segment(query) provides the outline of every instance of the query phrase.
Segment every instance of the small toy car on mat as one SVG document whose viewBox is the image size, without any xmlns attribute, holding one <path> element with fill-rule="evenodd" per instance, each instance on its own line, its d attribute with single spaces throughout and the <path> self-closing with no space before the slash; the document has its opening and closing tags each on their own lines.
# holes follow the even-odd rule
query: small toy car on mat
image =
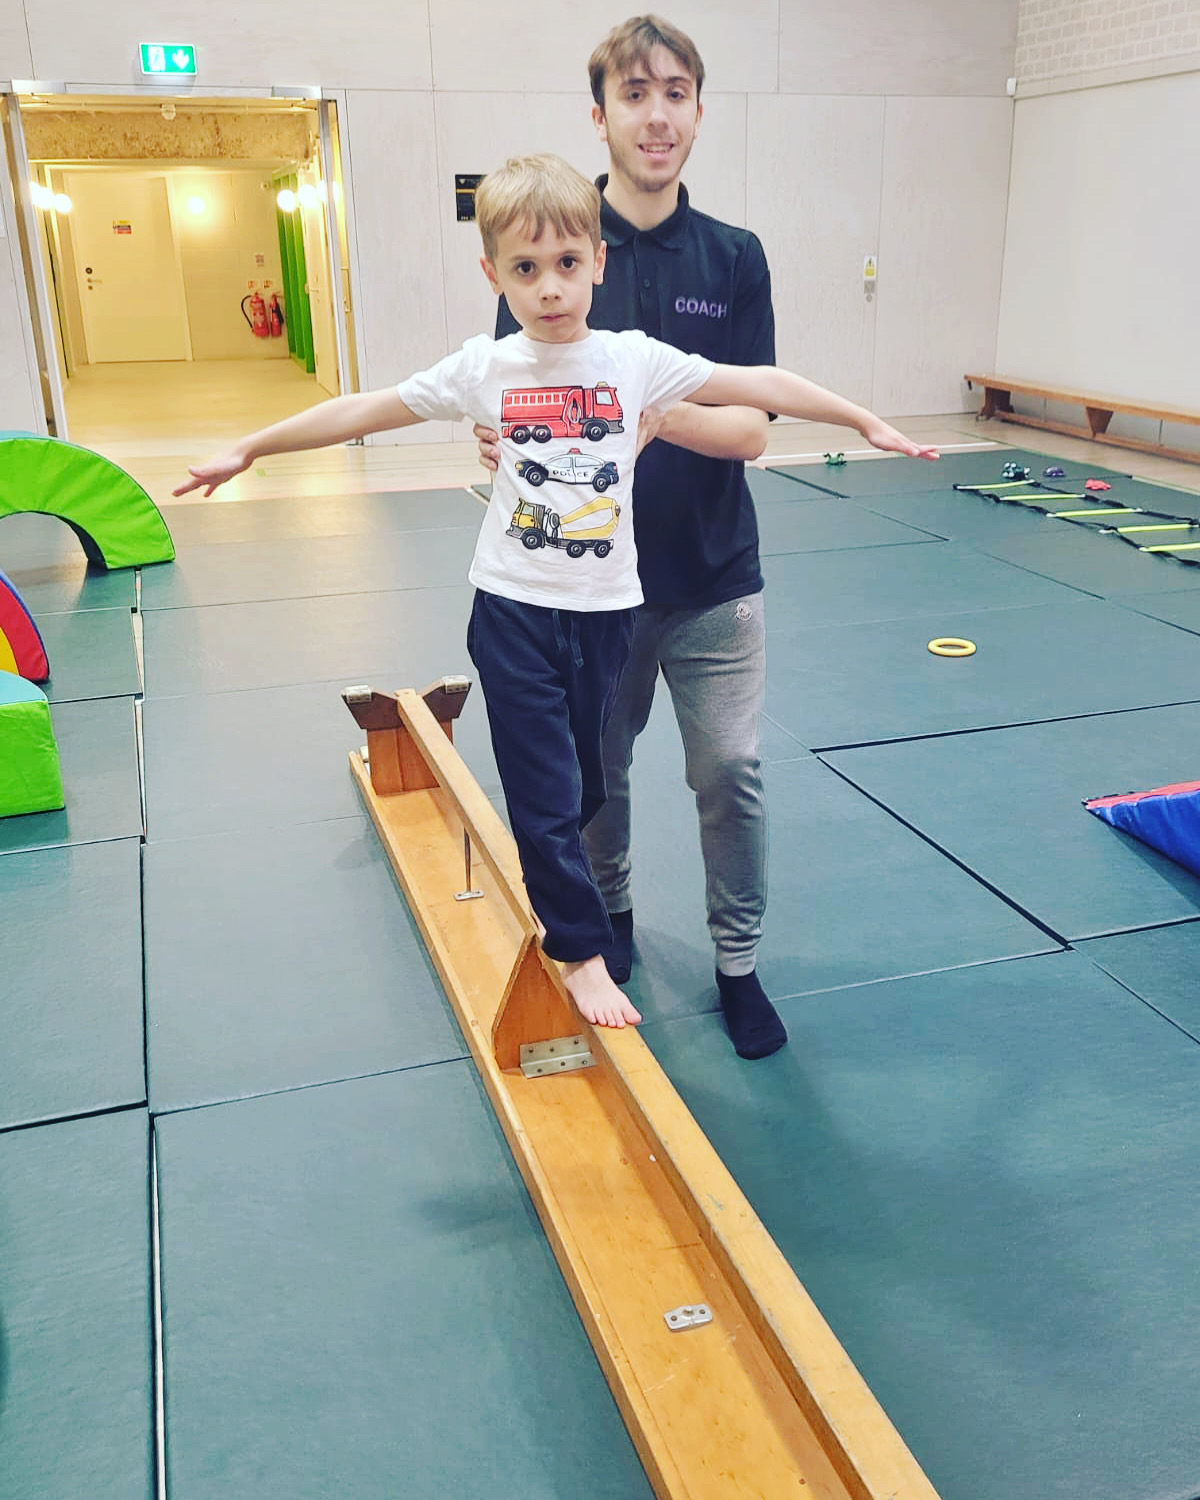
<svg viewBox="0 0 1200 1500">
<path fill-rule="evenodd" d="M 1045 468 L 1043 472 L 1043 478 L 1065 478 L 1065 469 L 1061 466 L 1056 465 Z"/>
<path fill-rule="evenodd" d="M 1002 470 L 1002 479 L 1023 481 L 1029 479 L 1031 469 L 1011 460 L 1005 464 Z"/>
</svg>

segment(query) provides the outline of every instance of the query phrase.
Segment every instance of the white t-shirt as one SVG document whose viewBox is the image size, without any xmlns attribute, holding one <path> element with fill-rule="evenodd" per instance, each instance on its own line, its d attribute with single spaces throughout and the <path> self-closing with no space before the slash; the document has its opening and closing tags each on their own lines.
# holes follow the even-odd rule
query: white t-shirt
<svg viewBox="0 0 1200 1500">
<path fill-rule="evenodd" d="M 517 333 L 497 341 L 485 336 L 469 339 L 460 351 L 398 384 L 398 396 L 417 415 L 428 420 L 470 419 L 500 432 L 500 465 L 469 573 L 471 583 L 488 592 L 531 604 L 583 611 L 626 609 L 642 602 L 632 521 L 632 498 L 639 418 L 643 409 L 666 408 L 698 390 L 714 371 L 712 362 L 696 354 L 685 354 L 642 333 L 591 330 L 585 340 L 561 345 L 544 344 Z"/>
</svg>

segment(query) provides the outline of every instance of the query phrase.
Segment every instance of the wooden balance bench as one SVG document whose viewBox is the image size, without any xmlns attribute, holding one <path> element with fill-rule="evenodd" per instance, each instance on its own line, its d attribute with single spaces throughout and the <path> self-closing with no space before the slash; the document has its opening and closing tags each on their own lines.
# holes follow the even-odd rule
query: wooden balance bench
<svg viewBox="0 0 1200 1500">
<path fill-rule="evenodd" d="M 569 1004 L 558 967 L 541 952 L 512 837 L 454 748 L 451 731 L 467 693 L 466 678 L 446 678 L 419 693 L 350 688 L 342 695 L 367 739 L 365 754 L 351 754 L 351 771 L 424 938 L 574 1301 L 659 1500 L 937 1500 L 936 1492 L 633 1026 L 617 1031 L 588 1025 Z"/>
<path fill-rule="evenodd" d="M 968 374 L 964 377 L 970 387 L 980 386 L 984 394 L 979 417 L 1015 423 L 1191 462 L 1200 462 L 1200 452 L 1111 434 L 1107 430 L 1114 412 L 1168 422 L 1200 426 L 1200 412 L 1164 405 L 1120 400 L 1058 387 L 993 375 Z M 1084 408 L 1088 427 L 1018 413 L 1012 409 L 1011 399 L 1014 393 L 1039 397 Z"/>
</svg>

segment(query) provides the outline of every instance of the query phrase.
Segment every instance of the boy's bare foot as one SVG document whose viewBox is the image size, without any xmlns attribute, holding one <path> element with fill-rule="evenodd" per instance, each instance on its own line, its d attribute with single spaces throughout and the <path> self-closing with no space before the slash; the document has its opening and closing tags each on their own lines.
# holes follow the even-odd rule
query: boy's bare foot
<svg viewBox="0 0 1200 1500">
<path fill-rule="evenodd" d="M 592 1024 L 621 1028 L 628 1024 L 637 1024 L 643 1019 L 609 977 L 603 955 L 596 955 L 584 961 L 563 964 L 563 979 L 572 1000 L 582 1016 Z"/>
</svg>

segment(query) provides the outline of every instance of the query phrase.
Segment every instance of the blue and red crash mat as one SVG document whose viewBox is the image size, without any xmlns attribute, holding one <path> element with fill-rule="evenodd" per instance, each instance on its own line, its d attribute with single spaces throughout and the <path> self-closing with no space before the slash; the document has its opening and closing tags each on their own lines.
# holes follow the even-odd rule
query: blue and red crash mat
<svg viewBox="0 0 1200 1500">
<path fill-rule="evenodd" d="M 1200 780 L 1170 785 L 1145 791 L 1084 800 L 1084 808 L 1113 826 L 1142 840 L 1200 876 Z"/>
</svg>

